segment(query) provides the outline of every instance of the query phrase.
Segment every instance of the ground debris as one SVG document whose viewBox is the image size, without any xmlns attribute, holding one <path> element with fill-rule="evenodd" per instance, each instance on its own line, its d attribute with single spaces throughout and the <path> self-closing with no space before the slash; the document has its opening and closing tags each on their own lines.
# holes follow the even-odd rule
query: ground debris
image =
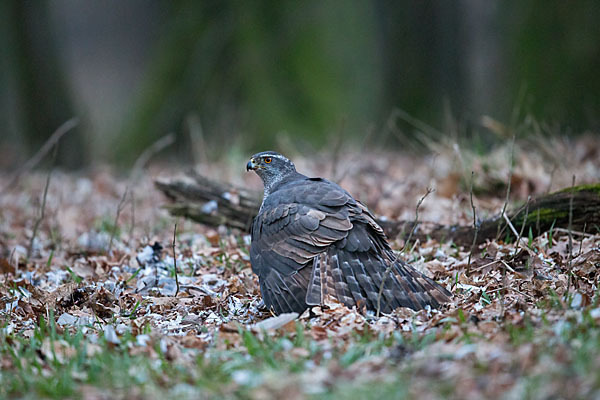
<svg viewBox="0 0 600 400">
<path fill-rule="evenodd" d="M 38 338 L 41 327 L 55 321 L 55 335 L 81 335 L 87 343 L 84 349 L 62 337 L 39 338 L 40 346 L 34 355 L 40 376 L 51 375 L 54 367 L 79 357 L 94 357 L 107 351 L 124 351 L 130 356 L 180 365 L 189 373 L 181 382 L 166 373 L 160 379 L 132 364 L 126 373 L 176 393 L 201 380 L 199 367 L 225 374 L 222 395 L 246 389 L 251 397 L 305 396 L 345 390 L 369 384 L 376 394 L 400 394 L 436 398 L 450 389 L 456 398 L 526 397 L 532 381 L 546 382 L 536 397 L 594 397 L 600 389 L 598 380 L 579 371 L 600 369 L 600 345 L 591 348 L 600 318 L 598 287 L 600 260 L 600 234 L 596 226 L 579 233 L 551 230 L 536 237 L 525 231 L 519 245 L 502 237 L 476 246 L 468 263 L 470 248 L 427 239 L 405 250 L 402 240 L 392 244 L 402 258 L 453 292 L 453 303 L 440 310 L 399 309 L 378 318 L 373 313 L 335 303 L 313 308 L 301 315 L 272 315 L 261 302 L 258 283 L 249 263 L 249 237 L 235 230 L 215 229 L 180 220 L 178 227 L 176 264 L 171 249 L 174 220 L 160 207 L 161 195 L 153 189 L 151 176 L 143 176 L 135 188 L 135 211 L 125 203 L 116 228 L 111 224 L 125 184 L 104 171 L 87 177 L 61 173 L 48 190 L 47 217 L 38 232 L 35 256 L 27 260 L 25 248 L 36 208 L 30 199 L 43 187 L 44 174 L 22 177 L 22 188 L 0 196 L 0 335 L 4 348 L 20 349 L 19 338 Z M 429 159 L 366 157 L 363 167 L 344 177 L 342 184 L 382 215 L 412 219 L 415 203 L 397 199 L 418 199 L 426 186 L 421 180 L 441 182 L 454 173 L 448 160 L 439 158 L 433 171 Z M 423 205 L 422 218 L 434 223 L 472 224 L 467 194 L 461 192 L 457 177 L 452 184 L 433 194 Z M 548 186 L 550 172 L 523 158 L 514 175 L 521 198 Z M 490 215 L 502 208 L 502 197 L 494 192 L 493 197 L 477 199 L 478 212 Z M 499 176 L 508 176 L 505 171 L 479 181 L 480 193 L 491 193 Z M 85 382 L 80 391 L 96 393 L 89 385 L 89 369 L 69 375 L 76 382 Z M 20 361 L 0 351 L 2 370 L 17 371 Z M 322 159 L 309 164 L 300 159 L 298 164 L 326 172 Z M 227 200 L 237 204 L 244 198 L 231 192 Z M 110 255 L 106 250 L 112 233 L 117 231 Z M 564 384 L 575 373 L 579 386 Z M 569 174 L 554 176 L 556 188 Z M 175 273 L 181 289 L 176 291 Z"/>
</svg>

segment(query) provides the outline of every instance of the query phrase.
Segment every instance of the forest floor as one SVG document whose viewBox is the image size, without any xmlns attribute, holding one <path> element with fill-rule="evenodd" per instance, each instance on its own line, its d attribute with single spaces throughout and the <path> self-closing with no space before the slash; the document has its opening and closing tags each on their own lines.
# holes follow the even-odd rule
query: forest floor
<svg viewBox="0 0 600 400">
<path fill-rule="evenodd" d="M 590 227 L 583 232 L 553 229 L 536 238 L 524 231 L 520 242 L 505 243 L 502 237 L 472 249 L 434 241 L 411 243 L 391 242 L 400 256 L 453 292 L 453 303 L 441 310 L 412 311 L 404 308 L 380 317 L 335 304 L 326 309 L 315 308 L 313 315 L 274 317 L 261 306 L 258 282 L 249 265 L 249 236 L 239 231 L 204 226 L 172 217 L 160 206 L 168 201 L 153 185 L 153 178 L 181 173 L 173 167 L 152 167 L 137 176 L 134 182 L 103 167 L 87 173 L 39 172 L 24 174 L 14 186 L 0 194 L 0 398 L 160 399 L 165 398 L 462 398 L 600 398 L 600 299 L 598 289 L 600 258 L 600 227 Z M 419 156 L 386 152 L 354 152 L 342 162 L 327 154 L 294 158 L 299 171 L 336 180 L 380 216 L 410 220 L 415 218 L 416 204 L 429 187 L 436 189 L 419 206 L 419 220 L 447 224 L 473 225 L 470 187 L 473 170 L 473 203 L 479 220 L 501 212 L 511 180 L 509 208 L 534 196 L 571 186 L 574 175 L 578 184 L 600 182 L 600 139 L 591 135 L 575 139 L 523 140 L 478 154 L 443 143 L 435 154 Z M 198 167 L 204 175 L 261 190 L 259 178 L 244 172 L 245 159 Z M 0 173 L 0 188 L 9 181 L 9 173 Z"/>
</svg>

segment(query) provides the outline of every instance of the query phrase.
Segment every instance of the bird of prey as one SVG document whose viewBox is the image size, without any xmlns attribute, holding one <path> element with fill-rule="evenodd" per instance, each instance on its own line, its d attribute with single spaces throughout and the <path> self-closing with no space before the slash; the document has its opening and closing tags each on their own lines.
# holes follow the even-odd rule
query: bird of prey
<svg viewBox="0 0 600 400">
<path fill-rule="evenodd" d="M 255 171 L 264 183 L 264 196 L 260 209 L 252 224 L 250 257 L 253 272 L 257 274 L 264 303 L 277 314 L 292 312 L 301 313 L 310 306 L 327 304 L 332 298 L 349 307 L 366 308 L 373 311 L 390 312 L 397 307 L 407 307 L 417 310 L 430 306 L 434 308 L 449 301 L 450 294 L 446 289 L 397 258 L 392 250 L 384 233 L 369 210 L 338 185 L 323 178 L 310 178 L 297 172 L 293 163 L 281 154 L 271 151 L 254 154 L 245 169 Z"/>
</svg>

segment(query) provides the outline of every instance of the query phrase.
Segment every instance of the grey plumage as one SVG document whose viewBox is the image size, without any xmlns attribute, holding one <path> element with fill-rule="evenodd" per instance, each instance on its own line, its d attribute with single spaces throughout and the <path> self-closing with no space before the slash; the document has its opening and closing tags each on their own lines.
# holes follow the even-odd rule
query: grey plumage
<svg viewBox="0 0 600 400">
<path fill-rule="evenodd" d="M 301 313 L 309 306 L 324 304 L 330 296 L 349 307 L 356 306 L 377 310 L 379 290 L 383 280 L 383 289 L 380 306 L 382 312 L 389 312 L 398 307 L 408 307 L 417 310 L 429 305 L 434 308 L 449 301 L 450 293 L 434 281 L 396 258 L 383 231 L 367 208 L 335 183 L 321 178 L 309 178 L 297 172 L 293 163 L 280 154 L 271 151 L 255 154 L 248 163 L 246 169 L 255 171 L 263 180 L 265 192 L 259 212 L 253 221 L 250 257 L 253 271 L 258 275 L 264 304 L 278 314 L 293 311 Z M 390 273 L 383 278 L 388 268 Z"/>
</svg>

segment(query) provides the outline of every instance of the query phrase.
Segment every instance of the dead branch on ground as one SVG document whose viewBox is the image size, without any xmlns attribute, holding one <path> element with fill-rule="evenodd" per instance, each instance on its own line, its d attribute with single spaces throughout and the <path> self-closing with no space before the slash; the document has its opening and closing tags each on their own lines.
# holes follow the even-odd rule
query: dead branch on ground
<svg viewBox="0 0 600 400">
<path fill-rule="evenodd" d="M 249 232 L 252 219 L 257 213 L 261 202 L 259 193 L 225 183 L 214 181 L 193 171 L 183 178 L 156 179 L 155 184 L 172 202 L 164 206 L 172 215 L 185 217 L 206 225 L 215 226 L 223 225 Z M 582 232 L 585 226 L 600 230 L 600 183 L 571 187 L 532 199 L 529 203 L 505 214 L 517 229 L 532 230 L 533 236 L 538 236 L 554 227 Z M 473 226 L 445 225 L 423 222 L 419 222 L 411 238 L 425 241 L 430 238 L 440 241 L 451 241 L 461 246 L 470 246 L 473 242 L 480 244 L 496 238 L 498 225 L 505 223 L 504 214 L 478 223 L 477 235 Z M 389 237 L 407 239 L 412 231 L 413 221 L 395 221 L 378 217 L 377 221 Z M 516 240 L 520 234 L 508 231 L 507 235 L 510 240 Z M 524 217 L 535 213 L 540 217 L 536 219 Z M 569 225 L 570 213 L 573 219 Z"/>
</svg>

